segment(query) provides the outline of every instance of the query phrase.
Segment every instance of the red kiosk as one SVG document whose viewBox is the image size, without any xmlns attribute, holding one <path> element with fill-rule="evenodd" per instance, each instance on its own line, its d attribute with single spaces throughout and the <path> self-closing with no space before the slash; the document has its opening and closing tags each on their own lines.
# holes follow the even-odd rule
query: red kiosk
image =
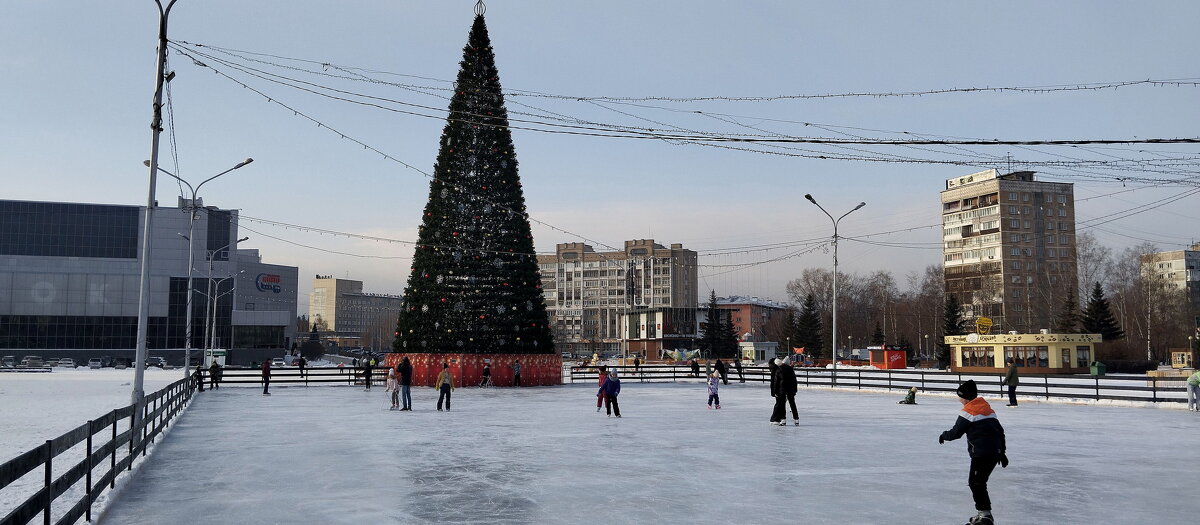
<svg viewBox="0 0 1200 525">
<path fill-rule="evenodd" d="M 902 369 L 907 368 L 906 359 L 906 353 L 897 346 L 887 345 L 881 346 L 872 346 L 868 347 L 870 354 L 870 364 L 875 367 L 881 369 Z"/>
</svg>

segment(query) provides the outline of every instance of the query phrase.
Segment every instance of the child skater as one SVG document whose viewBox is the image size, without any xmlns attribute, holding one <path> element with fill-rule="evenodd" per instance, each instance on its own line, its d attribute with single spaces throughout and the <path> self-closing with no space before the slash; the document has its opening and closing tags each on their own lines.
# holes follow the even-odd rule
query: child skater
<svg viewBox="0 0 1200 525">
<path fill-rule="evenodd" d="M 898 404 L 904 404 L 913 405 L 917 404 L 915 398 L 917 391 L 916 387 L 910 387 L 910 388 L 904 399 L 898 402 Z"/>
<path fill-rule="evenodd" d="M 715 409 L 720 409 L 720 402 L 718 393 L 718 389 L 720 382 L 720 372 L 714 370 L 708 379 L 708 408 L 713 410 L 715 402 Z"/>
<path fill-rule="evenodd" d="M 963 407 L 952 429 L 943 432 L 939 438 L 939 444 L 967 436 L 970 464 L 968 482 L 978 514 L 969 520 L 968 525 L 993 525 L 992 508 L 987 489 L 988 478 L 998 462 L 1005 469 L 1008 464 L 1004 431 L 996 415 L 990 406 L 984 399 L 977 397 L 977 387 L 973 380 L 968 380 L 958 387 L 956 392 Z"/>
</svg>

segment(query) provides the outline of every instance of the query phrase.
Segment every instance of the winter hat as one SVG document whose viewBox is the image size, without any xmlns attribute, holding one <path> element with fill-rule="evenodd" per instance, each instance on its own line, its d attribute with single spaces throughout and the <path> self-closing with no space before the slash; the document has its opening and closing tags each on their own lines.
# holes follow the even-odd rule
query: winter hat
<svg viewBox="0 0 1200 525">
<path fill-rule="evenodd" d="M 778 358 L 775 358 L 774 360 L 774 364 L 778 366 L 782 364 L 782 360 Z"/>
<path fill-rule="evenodd" d="M 973 380 L 968 380 L 957 388 L 956 392 L 959 397 L 969 401 L 975 399 L 978 394 L 977 386 Z"/>
<path fill-rule="evenodd" d="M 783 364 L 790 365 L 791 363 L 790 357 L 784 357 L 781 364 Z"/>
<path fill-rule="evenodd" d="M 614 369 L 609 370 L 608 375 L 611 377 L 617 377 L 617 371 L 614 367 Z"/>
</svg>

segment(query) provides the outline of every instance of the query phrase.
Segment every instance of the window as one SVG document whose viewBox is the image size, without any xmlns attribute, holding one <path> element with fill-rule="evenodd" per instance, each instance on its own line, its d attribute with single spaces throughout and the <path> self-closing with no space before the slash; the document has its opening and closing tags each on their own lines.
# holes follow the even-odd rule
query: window
<svg viewBox="0 0 1200 525">
<path fill-rule="evenodd" d="M 1011 250 L 1010 255 L 1013 256 L 1018 256 L 1019 254 L 1019 248 L 1013 247 Z M 1019 266 L 1020 262 L 1014 262 L 1014 264 Z"/>
<path fill-rule="evenodd" d="M 1018 196 L 1017 192 L 1008 192 L 1008 200 L 1011 201 L 1016 201 L 1018 200 Z"/>
<path fill-rule="evenodd" d="M 1013 232 L 1015 233 L 1010 233 L 1009 238 L 1009 242 L 1019 242 L 1020 240 L 1020 235 L 1021 234 Z"/>
<path fill-rule="evenodd" d="M 1021 262 L 1019 261 L 1013 261 L 1011 264 L 1012 269 L 1016 270 L 1020 270 L 1021 268 Z"/>
<path fill-rule="evenodd" d="M 1015 205 L 1009 205 L 1008 210 L 1009 214 L 1014 215 L 1019 214 L 1018 207 Z"/>
<path fill-rule="evenodd" d="M 1069 224 L 1066 222 L 1059 222 L 1059 230 L 1062 231 L 1068 230 Z"/>
<path fill-rule="evenodd" d="M 1091 361 L 1090 356 L 1090 349 L 1086 346 L 1076 346 L 1076 367 L 1081 368 L 1088 367 Z"/>
<path fill-rule="evenodd" d="M 994 351 L 992 347 L 984 346 L 964 346 L 961 350 L 960 360 L 963 366 L 978 367 L 994 367 Z"/>
<path fill-rule="evenodd" d="M 1032 250 L 1029 248 L 1023 248 L 1021 253 L 1025 256 L 1032 256 Z"/>
<path fill-rule="evenodd" d="M 1030 193 L 1026 192 L 1025 192 L 1023 193 L 1022 194 L 1022 201 L 1026 202 L 1030 201 Z"/>
<path fill-rule="evenodd" d="M 1020 220 L 1016 219 L 1010 219 L 1010 228 L 1020 228 Z"/>
<path fill-rule="evenodd" d="M 1021 276 L 1017 275 L 1013 275 L 1011 278 L 1011 282 L 1015 284 L 1017 284 L 1021 282 Z"/>
<path fill-rule="evenodd" d="M 1067 216 L 1066 209 L 1064 208 L 1060 208 L 1058 211 L 1058 216 L 1061 217 L 1065 217 Z"/>
<path fill-rule="evenodd" d="M 1025 220 L 1023 224 L 1023 228 L 1026 229 L 1031 229 L 1032 227 L 1032 222 L 1029 220 Z"/>
<path fill-rule="evenodd" d="M 1017 289 L 1013 289 L 1015 290 L 1012 290 L 1010 295 L 1014 298 L 1020 298 L 1021 296 L 1021 290 Z"/>
<path fill-rule="evenodd" d="M 1023 209 L 1022 214 L 1026 215 L 1030 215 L 1032 213 L 1031 210 L 1030 206 L 1024 206 Z"/>
<path fill-rule="evenodd" d="M 1048 258 L 1052 258 L 1056 257 L 1057 250 L 1054 248 L 1048 248 L 1047 247 L 1046 252 Z"/>
<path fill-rule="evenodd" d="M 1060 204 L 1065 204 L 1066 200 L 1066 196 L 1059 194 L 1061 195 L 1057 195 L 1057 202 Z"/>
</svg>

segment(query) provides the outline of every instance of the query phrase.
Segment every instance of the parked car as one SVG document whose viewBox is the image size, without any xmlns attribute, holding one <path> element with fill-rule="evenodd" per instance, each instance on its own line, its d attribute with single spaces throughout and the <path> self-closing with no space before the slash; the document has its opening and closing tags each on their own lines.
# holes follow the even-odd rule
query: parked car
<svg viewBox="0 0 1200 525">
<path fill-rule="evenodd" d="M 16 360 L 15 356 L 3 356 L 0 360 L 0 367 L 12 368 L 16 366 Z"/>
<path fill-rule="evenodd" d="M 31 356 L 26 356 L 22 359 L 20 365 L 26 367 L 44 367 L 45 364 L 41 357 L 37 356 L 29 355 Z"/>
<path fill-rule="evenodd" d="M 127 358 L 113 358 L 113 367 L 116 369 L 124 369 L 129 368 L 132 364 L 131 360 Z"/>
<path fill-rule="evenodd" d="M 147 368 L 152 367 L 166 368 L 167 364 L 165 358 L 161 357 L 148 357 L 145 365 Z"/>
<path fill-rule="evenodd" d="M 77 366 L 73 358 L 62 358 L 57 361 L 57 366 L 67 368 L 76 368 Z"/>
<path fill-rule="evenodd" d="M 92 358 L 88 360 L 87 366 L 91 369 L 98 369 L 102 368 L 102 360 L 99 358 Z"/>
<path fill-rule="evenodd" d="M 113 357 L 105 355 L 100 357 L 100 366 L 103 368 L 111 367 L 114 366 Z"/>
<path fill-rule="evenodd" d="M 285 360 L 280 357 L 271 359 L 271 368 L 278 368 L 286 366 Z"/>
</svg>

